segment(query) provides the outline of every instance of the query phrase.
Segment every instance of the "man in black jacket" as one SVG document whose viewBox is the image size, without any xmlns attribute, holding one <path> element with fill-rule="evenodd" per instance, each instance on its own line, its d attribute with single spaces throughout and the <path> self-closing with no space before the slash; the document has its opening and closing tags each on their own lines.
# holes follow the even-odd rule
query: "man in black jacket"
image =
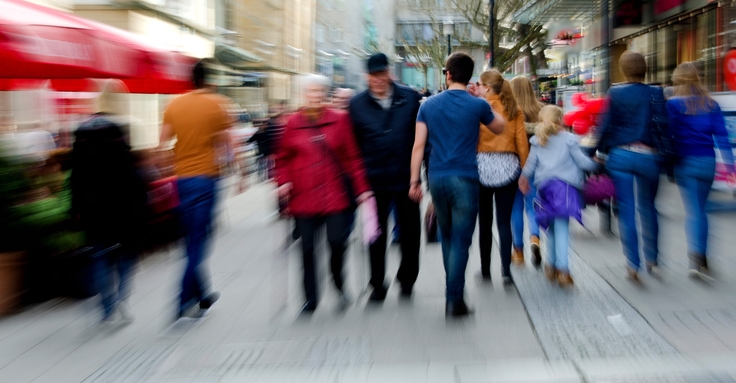
<svg viewBox="0 0 736 383">
<path fill-rule="evenodd" d="M 411 296 L 414 283 L 418 274 L 421 227 L 419 205 L 409 199 L 411 155 L 414 141 L 416 118 L 420 104 L 420 96 L 410 88 L 393 83 L 390 75 L 388 59 L 385 54 L 379 53 L 370 57 L 367 62 L 368 80 L 369 89 L 357 95 L 351 100 L 349 110 L 354 125 L 355 135 L 362 152 L 369 179 L 377 201 L 379 222 L 382 234 L 370 247 L 372 276 L 370 282 L 374 289 L 370 297 L 370 301 L 383 301 L 386 296 L 387 286 L 384 281 L 387 240 L 387 222 L 392 202 L 396 205 L 397 221 L 401 228 L 401 241 L 402 261 L 396 277 L 401 286 L 401 296 L 407 298 Z"/>
</svg>

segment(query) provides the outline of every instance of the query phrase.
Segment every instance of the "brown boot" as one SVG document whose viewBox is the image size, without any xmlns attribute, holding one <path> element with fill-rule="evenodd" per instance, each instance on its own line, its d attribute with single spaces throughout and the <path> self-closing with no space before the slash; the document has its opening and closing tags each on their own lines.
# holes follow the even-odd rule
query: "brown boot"
<svg viewBox="0 0 736 383">
<path fill-rule="evenodd" d="M 574 281 L 569 272 L 561 271 L 560 270 L 557 274 L 557 280 L 560 286 L 563 287 L 569 287 L 574 285 Z"/>
<path fill-rule="evenodd" d="M 532 254 L 532 264 L 535 266 L 540 266 L 542 261 L 540 245 L 540 240 L 538 236 L 532 236 L 530 242 L 530 247 Z"/>
<path fill-rule="evenodd" d="M 544 270 L 545 275 L 547 279 L 551 282 L 553 282 L 557 281 L 557 273 L 558 273 L 555 267 L 549 265 L 545 265 Z"/>
<path fill-rule="evenodd" d="M 514 248 L 512 254 L 512 263 L 519 266 L 524 265 L 524 253 L 523 248 Z"/>
</svg>

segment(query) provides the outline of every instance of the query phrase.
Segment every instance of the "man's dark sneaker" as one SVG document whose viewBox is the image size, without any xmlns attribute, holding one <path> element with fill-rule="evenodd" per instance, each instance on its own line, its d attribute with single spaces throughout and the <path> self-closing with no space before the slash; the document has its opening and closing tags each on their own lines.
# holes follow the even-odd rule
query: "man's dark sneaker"
<svg viewBox="0 0 736 383">
<path fill-rule="evenodd" d="M 446 304 L 446 316 L 448 317 L 452 316 L 453 317 L 462 317 L 467 316 L 473 313 L 472 309 L 468 307 L 464 300 L 460 300 L 458 301 L 448 301 Z"/>
<path fill-rule="evenodd" d="M 310 315 L 316 310 L 317 306 L 317 302 L 313 300 L 309 300 L 304 303 L 304 304 L 300 310 L 300 315 Z"/>
<path fill-rule="evenodd" d="M 405 287 L 403 286 L 401 287 L 400 298 L 405 299 L 410 299 L 413 293 L 413 287 Z"/>
<path fill-rule="evenodd" d="M 199 308 L 205 310 L 211 308 L 212 305 L 219 300 L 220 296 L 220 292 L 212 292 L 201 300 L 199 303 Z"/>
<path fill-rule="evenodd" d="M 375 302 L 382 302 L 385 300 L 387 293 L 387 289 L 385 288 L 374 288 L 374 289 L 369 298 L 370 301 Z"/>
<path fill-rule="evenodd" d="M 512 278 L 510 274 L 503 276 L 503 285 L 505 286 L 509 286 L 514 284 L 513 278 Z"/>
</svg>

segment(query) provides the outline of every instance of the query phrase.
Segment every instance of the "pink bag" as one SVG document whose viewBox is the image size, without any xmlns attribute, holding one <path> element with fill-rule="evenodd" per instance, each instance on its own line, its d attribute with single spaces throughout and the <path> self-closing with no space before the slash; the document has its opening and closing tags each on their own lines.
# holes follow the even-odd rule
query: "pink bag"
<svg viewBox="0 0 736 383">
<path fill-rule="evenodd" d="M 612 198 L 615 196 L 615 188 L 611 178 L 604 174 L 596 174 L 588 177 L 583 188 L 583 194 L 585 205 L 591 205 L 599 203 Z"/>
<path fill-rule="evenodd" d="M 380 235 L 381 231 L 378 220 L 377 211 L 377 204 L 374 197 L 370 197 L 359 207 L 362 211 L 362 217 L 363 231 L 362 235 L 364 244 L 369 245 L 373 244 Z"/>
</svg>

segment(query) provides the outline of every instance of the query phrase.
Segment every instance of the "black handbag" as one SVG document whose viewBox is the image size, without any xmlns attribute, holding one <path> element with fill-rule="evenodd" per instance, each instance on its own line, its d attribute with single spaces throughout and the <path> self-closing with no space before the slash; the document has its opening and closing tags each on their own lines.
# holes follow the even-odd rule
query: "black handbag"
<svg viewBox="0 0 736 383">
<path fill-rule="evenodd" d="M 658 89 L 654 87 L 650 87 L 650 95 L 649 99 L 650 109 L 650 130 L 654 144 L 666 165 L 673 164 L 677 156 L 674 137 L 669 127 L 668 121 L 666 116 L 665 101 L 662 93 L 657 91 Z"/>
</svg>

